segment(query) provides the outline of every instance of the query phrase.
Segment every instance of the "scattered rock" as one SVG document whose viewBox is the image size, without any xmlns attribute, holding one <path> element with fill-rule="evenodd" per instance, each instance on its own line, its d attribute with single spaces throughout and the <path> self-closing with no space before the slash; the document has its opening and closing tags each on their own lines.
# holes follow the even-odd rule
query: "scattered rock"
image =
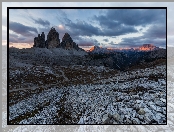
<svg viewBox="0 0 174 132">
<path fill-rule="evenodd" d="M 133 118 L 132 120 L 133 124 L 140 124 L 140 122 L 138 118 Z"/>
<path fill-rule="evenodd" d="M 138 111 L 138 114 L 143 115 L 145 114 L 145 112 L 143 108 L 139 108 L 141 109 Z"/>
<path fill-rule="evenodd" d="M 119 121 L 120 119 L 120 115 L 117 113 L 113 115 L 113 119 L 116 121 Z"/>
<path fill-rule="evenodd" d="M 165 103 L 161 101 L 156 101 L 155 104 L 162 107 L 166 106 L 166 103 Z"/>
<path fill-rule="evenodd" d="M 108 117 L 111 118 L 113 117 L 113 114 L 112 116 L 109 112 L 108 115 Z"/>
<path fill-rule="evenodd" d="M 155 105 L 150 105 L 151 108 L 156 111 L 156 109 L 157 109 Z"/>
<path fill-rule="evenodd" d="M 132 121 L 130 119 L 126 118 L 126 124 L 132 124 Z"/>
<path fill-rule="evenodd" d="M 144 120 L 148 123 L 146 124 L 151 124 L 151 123 L 153 119 L 154 118 L 150 115 L 148 114 L 144 116 Z"/>
<path fill-rule="evenodd" d="M 161 101 L 165 103 L 166 103 L 166 99 L 160 98 Z"/>
<path fill-rule="evenodd" d="M 104 114 L 102 120 L 103 124 L 105 124 L 111 119 L 108 118 L 108 114 Z"/>
<path fill-rule="evenodd" d="M 138 115 L 138 119 L 142 121 L 144 121 L 144 116 L 142 115 Z"/>
</svg>

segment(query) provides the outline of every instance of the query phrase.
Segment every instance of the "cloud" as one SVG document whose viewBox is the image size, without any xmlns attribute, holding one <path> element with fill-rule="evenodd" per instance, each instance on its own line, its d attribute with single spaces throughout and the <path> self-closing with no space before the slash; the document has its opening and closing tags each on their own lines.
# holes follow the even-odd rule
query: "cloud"
<svg viewBox="0 0 174 132">
<path fill-rule="evenodd" d="M 79 38 L 79 35 L 84 36 L 88 36 L 92 37 L 94 35 L 98 35 L 100 30 L 98 27 L 94 27 L 94 26 L 84 21 L 77 19 L 73 23 L 73 21 L 69 19 L 67 14 L 64 10 L 58 9 L 60 10 L 57 10 L 55 18 L 61 23 L 63 24 L 64 28 L 65 29 L 61 30 L 56 27 L 57 31 L 60 33 L 60 37 L 64 35 L 65 33 L 66 32 L 70 34 L 72 38 Z"/>
<path fill-rule="evenodd" d="M 116 36 L 123 35 L 125 34 L 138 32 L 138 31 L 135 27 L 131 26 L 128 26 L 112 20 L 107 20 L 106 16 L 100 16 L 99 19 L 97 21 L 99 20 L 100 25 L 98 26 L 95 25 L 95 26 L 91 24 L 86 21 L 81 20 L 77 19 L 74 21 L 70 20 L 65 12 L 61 10 L 60 13 L 57 13 L 57 17 L 56 18 L 64 24 L 70 34 L 74 36 L 79 35 L 79 34 L 85 36 L 91 36 L 89 37 L 96 36 Z M 94 16 L 94 18 L 98 18 L 97 16 Z M 95 19 L 94 19 L 95 21 L 97 20 Z"/>
<path fill-rule="evenodd" d="M 9 42 L 18 43 L 18 39 L 19 39 L 18 35 L 14 34 L 9 34 Z"/>
<path fill-rule="evenodd" d="M 109 40 L 107 39 L 103 39 L 104 42 L 109 42 Z"/>
<path fill-rule="evenodd" d="M 34 41 L 34 37 L 32 37 L 20 36 L 16 34 L 10 33 L 9 36 L 9 42 L 14 43 L 33 43 Z"/>
<path fill-rule="evenodd" d="M 36 35 L 34 34 L 38 34 L 38 32 L 36 28 L 28 26 L 26 26 L 20 23 L 10 21 L 9 24 L 9 30 L 13 30 L 12 31 L 23 36 L 30 37 Z"/>
<path fill-rule="evenodd" d="M 86 35 L 88 36 L 99 35 L 101 31 L 100 30 L 98 27 L 94 27 L 94 26 L 84 21 L 79 20 L 78 19 L 76 23 L 71 21 L 72 20 L 67 19 L 70 20 L 66 22 L 69 22 L 64 25 L 68 26 L 70 31 L 74 34 L 78 35 L 82 35 L 86 36 Z"/>
<path fill-rule="evenodd" d="M 144 26 L 150 24 L 161 23 L 165 23 L 166 21 L 166 10 L 164 9 L 116 9 L 118 10 L 112 9 L 114 10 L 108 10 L 105 16 L 105 19 L 108 21 L 114 21 L 119 24 L 120 23 L 131 26 L 137 26 L 142 25 Z M 100 16 L 99 15 L 98 20 L 101 20 Z"/>
<path fill-rule="evenodd" d="M 154 44 L 156 46 L 161 47 L 165 47 L 166 45 L 166 26 L 165 24 L 161 25 L 163 24 L 158 24 L 154 25 L 151 25 L 143 35 L 138 37 L 123 38 L 121 42 L 118 45 L 121 47 L 135 47 L 140 46 L 144 44 Z"/>
<path fill-rule="evenodd" d="M 166 45 L 166 39 L 162 38 L 155 38 L 157 39 L 152 38 L 148 38 L 144 36 L 139 36 L 141 37 L 137 37 L 125 38 L 121 40 L 123 41 L 117 44 L 121 47 L 136 47 L 140 46 L 144 44 L 154 44 L 156 46 L 161 47 L 165 47 Z"/>
<path fill-rule="evenodd" d="M 102 28 L 102 30 L 98 27 L 92 25 L 84 21 L 79 20 L 78 19 L 76 23 L 71 21 L 71 20 L 67 19 L 70 20 L 66 22 L 70 22 L 65 24 L 69 29 L 69 31 L 72 33 L 70 34 L 76 35 L 80 35 L 78 34 L 82 35 L 86 36 L 86 35 L 91 37 L 94 36 L 117 36 L 126 34 L 131 33 L 138 32 L 138 30 L 133 27 L 126 26 L 124 25 L 120 25 L 119 27 L 109 28 Z"/>
<path fill-rule="evenodd" d="M 118 36 L 127 34 L 134 33 L 138 32 L 137 28 L 136 30 L 135 27 L 126 26 L 120 25 L 119 27 L 115 27 L 108 29 L 109 28 L 103 29 L 103 33 L 99 35 L 106 36 Z"/>
<path fill-rule="evenodd" d="M 117 45 L 112 41 L 108 44 L 113 45 Z"/>
<path fill-rule="evenodd" d="M 80 46 L 89 46 L 100 45 L 100 43 L 95 39 L 83 37 L 79 36 L 78 38 L 77 36 L 72 40 L 75 42 Z"/>
<path fill-rule="evenodd" d="M 93 19 L 99 22 L 97 23 L 101 26 L 103 33 L 99 35 L 110 36 L 118 36 L 133 33 L 139 32 L 138 31 L 135 27 L 137 26 L 141 26 L 144 27 L 151 24 L 151 25 L 155 24 L 160 25 L 165 25 L 166 23 L 166 13 L 165 9 L 141 9 L 143 10 L 137 9 L 116 9 L 118 10 L 112 9 L 111 10 L 107 10 L 106 14 L 103 14 L 98 16 L 94 15 Z"/>
<path fill-rule="evenodd" d="M 36 24 L 38 24 L 44 26 L 50 26 L 50 22 L 48 20 L 44 20 L 40 18 L 36 19 L 32 18 Z"/>
<path fill-rule="evenodd" d="M 164 24 L 157 24 L 159 25 L 155 24 L 153 25 L 151 25 L 148 30 L 144 33 L 144 37 L 149 38 L 155 38 L 153 39 L 158 38 L 164 38 L 165 40 L 166 36 L 166 25 Z"/>
<path fill-rule="evenodd" d="M 138 30 L 133 26 L 125 25 L 125 24 L 120 22 L 116 20 L 108 19 L 107 16 L 101 15 L 102 16 L 98 16 L 94 15 L 94 19 L 96 22 L 97 20 L 99 24 L 98 26 L 94 25 L 96 26 L 90 24 L 85 21 L 77 19 L 74 22 L 70 20 L 67 16 L 68 15 L 64 15 L 63 17 L 65 25 L 69 28 L 70 32 L 77 35 L 77 34 L 91 36 L 115 36 L 124 35 L 126 34 L 138 32 Z"/>
</svg>

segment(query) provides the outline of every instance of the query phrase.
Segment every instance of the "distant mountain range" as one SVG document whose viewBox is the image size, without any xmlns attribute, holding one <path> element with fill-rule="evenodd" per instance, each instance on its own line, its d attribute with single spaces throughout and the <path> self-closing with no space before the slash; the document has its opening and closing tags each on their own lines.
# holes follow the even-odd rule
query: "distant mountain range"
<svg viewBox="0 0 174 132">
<path fill-rule="evenodd" d="M 124 52 L 125 51 L 151 51 L 160 49 L 160 48 L 155 46 L 152 44 L 143 44 L 142 46 L 135 48 L 119 48 L 115 49 L 107 48 L 103 48 L 98 46 L 94 46 L 87 52 L 98 53 L 104 53 L 113 52 L 118 51 L 116 52 L 120 51 Z"/>
<path fill-rule="evenodd" d="M 166 49 L 160 48 L 149 44 L 145 44 L 137 48 L 123 49 L 112 49 L 102 48 L 98 46 L 95 46 L 91 48 L 89 52 L 78 50 L 72 48 L 68 50 L 61 48 L 36 48 L 22 49 L 10 48 L 9 51 L 9 55 L 11 59 L 15 62 L 16 62 L 15 58 L 19 60 L 17 61 L 22 63 L 20 65 L 25 62 L 26 63 L 25 65 L 31 64 L 34 65 L 59 65 L 66 66 L 73 65 L 94 66 L 103 66 L 115 69 L 121 70 L 127 70 L 132 68 L 130 67 L 137 67 L 141 66 L 146 67 L 154 66 L 154 64 L 161 62 L 166 63 L 166 59 L 167 57 L 166 53 Z"/>
<path fill-rule="evenodd" d="M 104 48 L 97 46 L 92 47 L 88 52 L 88 54 L 92 56 L 92 60 L 99 61 L 106 66 L 116 69 L 123 70 L 131 68 L 129 67 L 137 66 L 140 64 L 146 65 L 148 64 L 152 65 L 152 62 L 156 61 L 160 59 L 166 59 L 167 55 L 166 54 L 166 49 L 160 48 L 155 46 L 151 44 L 144 44 L 141 46 L 136 48 L 118 49 L 110 49 Z"/>
</svg>

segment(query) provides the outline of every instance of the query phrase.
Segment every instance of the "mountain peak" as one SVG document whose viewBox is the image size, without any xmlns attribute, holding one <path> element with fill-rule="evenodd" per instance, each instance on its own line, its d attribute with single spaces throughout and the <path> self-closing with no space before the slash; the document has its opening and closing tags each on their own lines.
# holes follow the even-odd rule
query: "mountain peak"
<svg viewBox="0 0 174 132">
<path fill-rule="evenodd" d="M 91 53 L 93 51 L 95 51 L 101 49 L 99 46 L 94 45 L 94 46 L 90 48 Z"/>
<path fill-rule="evenodd" d="M 155 50 L 157 47 L 152 44 L 144 44 L 138 48 L 140 49 L 138 50 L 147 51 Z"/>
</svg>

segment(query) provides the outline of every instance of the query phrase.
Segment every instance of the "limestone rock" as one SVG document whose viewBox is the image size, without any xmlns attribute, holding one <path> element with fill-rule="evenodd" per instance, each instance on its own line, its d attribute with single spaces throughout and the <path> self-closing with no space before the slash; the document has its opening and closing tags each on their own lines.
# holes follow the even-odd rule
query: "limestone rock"
<svg viewBox="0 0 174 132">
<path fill-rule="evenodd" d="M 62 41 L 60 44 L 59 34 L 56 30 L 56 29 L 52 27 L 47 36 L 47 40 L 45 42 L 45 35 L 43 31 L 41 35 L 39 33 L 37 38 L 36 36 L 34 39 L 34 43 L 33 47 L 44 48 L 49 48 L 47 49 L 56 48 L 71 49 L 75 49 L 77 50 L 84 51 L 83 49 L 78 47 L 78 46 L 79 45 L 74 42 L 73 41 L 71 37 L 68 33 L 65 33 L 64 38 L 63 36 Z"/>
<path fill-rule="evenodd" d="M 113 115 L 113 119 L 117 121 L 121 120 L 120 119 L 120 115 L 117 113 Z"/>
<path fill-rule="evenodd" d="M 140 108 L 140 110 L 138 112 L 139 115 L 144 115 L 145 113 L 144 109 L 142 108 Z"/>
<path fill-rule="evenodd" d="M 59 33 L 54 29 L 56 28 L 51 28 L 51 29 L 48 34 L 47 36 L 47 40 L 46 44 L 47 48 L 55 48 L 60 46 L 60 44 Z"/>
<path fill-rule="evenodd" d="M 128 118 L 126 118 L 126 124 L 132 124 L 132 121 Z"/>
<path fill-rule="evenodd" d="M 104 114 L 102 120 L 103 124 L 105 124 L 109 123 L 110 119 L 108 116 L 108 114 Z"/>
<path fill-rule="evenodd" d="M 39 33 L 37 38 L 36 36 L 34 39 L 34 43 L 33 47 L 45 48 L 46 47 L 45 42 L 45 35 L 43 31 L 41 35 Z"/>
<path fill-rule="evenodd" d="M 72 49 L 73 48 L 77 50 L 79 49 L 77 44 L 74 42 L 73 41 L 71 37 L 68 33 L 65 33 L 64 37 L 62 38 L 61 47 L 65 49 Z"/>
</svg>

